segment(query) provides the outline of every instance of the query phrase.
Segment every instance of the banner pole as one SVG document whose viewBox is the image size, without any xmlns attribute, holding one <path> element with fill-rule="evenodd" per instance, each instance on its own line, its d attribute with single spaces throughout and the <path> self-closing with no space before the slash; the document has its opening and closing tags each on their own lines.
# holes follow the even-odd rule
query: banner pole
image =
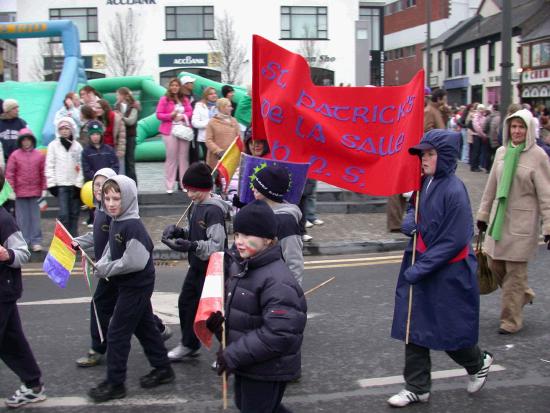
<svg viewBox="0 0 550 413">
<path fill-rule="evenodd" d="M 221 302 L 222 306 L 222 313 L 224 317 L 224 320 L 222 324 L 222 352 L 226 349 L 226 331 L 225 308 L 225 271 L 224 271 L 221 282 L 222 282 L 221 290 L 222 292 L 222 298 Z M 223 410 L 227 410 L 228 406 L 227 393 L 227 371 L 224 371 L 222 375 L 222 390 Z M 222 267 L 224 270 L 226 269 Z"/>
<path fill-rule="evenodd" d="M 412 309 L 413 291 L 413 287 L 412 283 L 409 287 L 409 293 L 408 312 L 406 328 L 405 345 L 409 344 L 409 338 L 411 318 Z M 413 238 L 413 249 L 412 253 L 411 266 L 414 265 L 416 257 L 417 232 L 415 231 Z M 416 191 L 415 210 L 415 224 L 418 224 L 418 210 L 419 206 L 420 190 Z"/>
</svg>

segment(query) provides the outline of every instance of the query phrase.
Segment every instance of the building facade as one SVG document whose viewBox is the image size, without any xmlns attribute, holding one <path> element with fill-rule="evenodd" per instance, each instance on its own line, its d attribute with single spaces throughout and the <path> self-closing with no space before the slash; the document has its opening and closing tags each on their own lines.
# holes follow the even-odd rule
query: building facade
<svg viewBox="0 0 550 413">
<path fill-rule="evenodd" d="M 385 7 L 384 28 L 385 56 L 385 81 L 387 85 L 397 85 L 406 83 L 423 67 L 422 50 L 425 46 L 427 35 L 427 24 L 429 15 L 431 38 L 436 38 L 460 22 L 467 19 L 475 13 L 479 0 L 399 0 L 388 2 Z M 434 86 L 434 79 L 426 82 Z"/>
<path fill-rule="evenodd" d="M 205 1 L 159 0 L 81 0 L 77 2 L 66 0 L 49 0 L 43 3 L 32 0 L 17 0 L 17 21 L 24 22 L 63 19 L 72 20 L 79 28 L 82 52 L 88 78 L 122 75 L 115 67 L 117 46 L 116 33 L 123 27 L 137 38 L 134 55 L 136 69 L 130 74 L 151 75 L 163 85 L 183 70 L 219 81 L 224 74 L 220 62 L 220 51 L 214 42 L 221 39 L 216 30 L 231 20 L 239 44 L 245 51 L 238 83 L 251 84 L 252 34 L 258 34 L 289 50 L 306 56 L 312 68 L 312 76 L 316 83 L 324 85 L 365 83 L 365 79 L 371 79 L 370 83 L 382 84 L 383 71 L 382 0 L 363 2 L 356 0 L 318 0 L 288 1 L 274 0 L 258 1 L 234 0 L 230 2 L 218 0 Z M 19 81 L 56 79 L 62 63 L 62 50 L 59 44 L 46 39 L 18 39 Z"/>
</svg>

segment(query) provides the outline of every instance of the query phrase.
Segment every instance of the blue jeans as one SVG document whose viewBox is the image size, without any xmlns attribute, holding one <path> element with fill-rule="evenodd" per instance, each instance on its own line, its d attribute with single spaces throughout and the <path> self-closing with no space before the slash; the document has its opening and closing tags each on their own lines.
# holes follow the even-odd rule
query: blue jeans
<svg viewBox="0 0 550 413">
<path fill-rule="evenodd" d="M 304 207 L 304 211 L 306 220 L 312 222 L 317 219 L 316 212 L 316 200 L 317 196 L 316 194 L 317 184 L 317 180 L 308 179 L 304 190 L 305 202 Z"/>
<path fill-rule="evenodd" d="M 74 238 L 78 235 L 78 222 L 80 211 L 80 201 L 79 194 L 76 193 L 76 187 L 70 186 L 58 186 L 58 197 L 59 209 L 58 218 Z"/>
<path fill-rule="evenodd" d="M 40 245 L 42 242 L 42 235 L 40 223 L 40 212 L 38 202 L 39 197 L 27 197 L 25 198 L 17 198 L 15 203 L 16 217 L 17 224 L 21 230 L 26 243 L 29 245 Z"/>
</svg>

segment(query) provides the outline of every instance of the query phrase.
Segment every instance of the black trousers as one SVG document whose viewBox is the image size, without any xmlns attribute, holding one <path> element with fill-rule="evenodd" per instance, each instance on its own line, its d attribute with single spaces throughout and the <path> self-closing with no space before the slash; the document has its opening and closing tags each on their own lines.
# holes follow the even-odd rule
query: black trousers
<svg viewBox="0 0 550 413">
<path fill-rule="evenodd" d="M 151 366 L 155 368 L 167 367 L 170 363 L 167 352 L 158 329 L 155 323 L 150 299 L 153 291 L 154 285 L 144 287 L 134 288 L 118 286 L 118 296 L 107 334 L 107 381 L 114 385 L 123 384 L 126 378 L 127 362 L 131 346 L 131 340 L 133 333 L 137 337 Z"/>
<path fill-rule="evenodd" d="M 178 301 L 180 324 L 182 338 L 180 343 L 189 348 L 195 350 L 200 348 L 200 342 L 194 332 L 193 326 L 195 317 L 203 287 L 206 274 L 206 265 L 203 269 L 190 266 L 181 290 Z"/>
<path fill-rule="evenodd" d="M 237 375 L 235 375 L 234 394 L 235 392 L 235 404 L 241 413 L 292 413 L 287 409 L 281 403 L 286 387 L 287 382 L 267 381 L 260 381 Z"/>
<path fill-rule="evenodd" d="M 425 393 L 430 391 L 431 387 L 431 368 L 430 349 L 410 343 L 405 346 L 405 362 L 404 377 L 406 384 L 405 388 L 410 391 L 416 393 Z M 477 345 L 471 348 L 461 349 L 454 351 L 446 351 L 447 354 L 458 364 L 465 368 L 469 374 L 476 374 L 483 366 L 483 362 L 482 353 Z"/>
<path fill-rule="evenodd" d="M 90 328 L 92 343 L 91 348 L 98 353 L 105 354 L 107 350 L 107 336 L 109 324 L 114 311 L 118 296 L 118 289 L 116 283 L 100 279 L 97 285 L 93 298 L 96 308 L 98 318 L 93 308 L 93 303 L 90 304 Z M 161 319 L 153 314 L 154 321 L 157 328 L 161 333 L 164 331 L 165 327 Z M 102 342 L 97 320 L 99 318 L 102 334 L 104 339 Z"/>
<path fill-rule="evenodd" d="M 126 146 L 124 163 L 125 171 L 125 175 L 132 179 L 136 182 L 137 187 L 137 177 L 135 169 L 135 158 L 136 140 L 136 136 L 126 136 Z"/>
<path fill-rule="evenodd" d="M 473 170 L 479 169 L 481 160 L 482 141 L 480 137 L 480 136 L 474 134 L 473 136 L 472 134 L 473 139 L 473 143 L 471 149 L 470 157 L 469 159 L 470 165 L 470 169 Z"/>
<path fill-rule="evenodd" d="M 41 373 L 28 342 L 24 334 L 16 302 L 0 302 L 0 357 L 3 361 L 20 379 L 28 387 L 34 387 L 40 384 Z"/>
</svg>

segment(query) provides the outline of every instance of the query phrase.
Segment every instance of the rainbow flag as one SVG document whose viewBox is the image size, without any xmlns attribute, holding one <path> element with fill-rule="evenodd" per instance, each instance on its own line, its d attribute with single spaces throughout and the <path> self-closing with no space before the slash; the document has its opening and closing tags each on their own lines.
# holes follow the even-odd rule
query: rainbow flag
<svg viewBox="0 0 550 413">
<path fill-rule="evenodd" d="M 236 170 L 239 166 L 241 153 L 244 149 L 244 145 L 240 136 L 237 136 L 221 158 L 216 166 L 215 170 L 222 176 L 225 182 L 224 192 L 226 192 L 229 185 L 230 181 Z"/>
<path fill-rule="evenodd" d="M 66 287 L 71 272 L 75 264 L 76 257 L 76 253 L 71 245 L 73 239 L 70 234 L 60 222 L 56 219 L 56 224 L 52 241 L 47 255 L 43 264 L 43 269 L 50 279 L 57 285 L 62 288 Z"/>
</svg>

